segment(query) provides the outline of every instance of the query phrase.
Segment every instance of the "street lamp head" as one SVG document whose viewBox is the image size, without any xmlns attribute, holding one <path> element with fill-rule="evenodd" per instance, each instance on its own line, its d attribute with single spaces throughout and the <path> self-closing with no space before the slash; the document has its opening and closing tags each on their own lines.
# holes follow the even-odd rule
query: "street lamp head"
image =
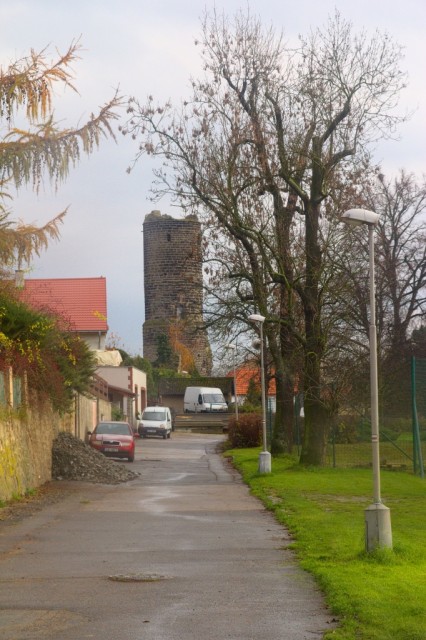
<svg viewBox="0 0 426 640">
<path fill-rule="evenodd" d="M 248 315 L 248 320 L 252 322 L 256 322 L 263 323 L 265 319 L 265 317 L 261 315 L 257 314 L 253 314 L 249 316 Z"/>
<path fill-rule="evenodd" d="M 236 345 L 232 344 L 227 344 L 226 343 L 225 348 L 233 350 L 236 350 Z"/>
<path fill-rule="evenodd" d="M 356 209 L 351 209 L 343 213 L 341 217 L 342 222 L 344 222 L 352 226 L 358 226 L 362 224 L 372 225 L 376 225 L 380 217 L 380 215 L 372 211 L 364 209 L 358 208 L 354 208 Z"/>
</svg>

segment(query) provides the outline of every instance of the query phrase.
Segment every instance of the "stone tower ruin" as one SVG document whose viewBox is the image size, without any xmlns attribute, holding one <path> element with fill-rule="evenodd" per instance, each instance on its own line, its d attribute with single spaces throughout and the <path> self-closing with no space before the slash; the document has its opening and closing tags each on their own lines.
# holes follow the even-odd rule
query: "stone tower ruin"
<svg viewBox="0 0 426 640">
<path fill-rule="evenodd" d="M 157 361 L 159 336 L 174 336 L 192 356 L 196 368 L 201 375 L 208 376 L 211 372 L 212 360 L 210 347 L 203 321 L 203 300 L 201 226 L 195 215 L 189 216 L 183 219 L 175 219 L 158 211 L 153 211 L 146 216 L 143 224 L 145 313 L 145 321 L 143 325 L 143 355 L 151 362 Z"/>
</svg>

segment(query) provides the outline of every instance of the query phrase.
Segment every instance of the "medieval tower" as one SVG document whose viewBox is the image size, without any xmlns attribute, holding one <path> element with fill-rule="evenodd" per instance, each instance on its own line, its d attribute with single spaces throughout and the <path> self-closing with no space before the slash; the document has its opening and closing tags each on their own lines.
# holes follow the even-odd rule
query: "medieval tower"
<svg viewBox="0 0 426 640">
<path fill-rule="evenodd" d="M 212 363 L 211 352 L 203 320 L 203 300 L 201 226 L 195 215 L 181 219 L 175 219 L 168 215 L 162 215 L 158 210 L 146 215 L 143 226 L 145 311 L 145 321 L 143 327 L 143 356 L 152 362 L 157 361 L 159 341 L 165 335 L 180 360 L 176 364 L 181 370 L 188 367 L 188 359 L 192 360 L 198 372 L 202 375 L 210 375 Z"/>
</svg>

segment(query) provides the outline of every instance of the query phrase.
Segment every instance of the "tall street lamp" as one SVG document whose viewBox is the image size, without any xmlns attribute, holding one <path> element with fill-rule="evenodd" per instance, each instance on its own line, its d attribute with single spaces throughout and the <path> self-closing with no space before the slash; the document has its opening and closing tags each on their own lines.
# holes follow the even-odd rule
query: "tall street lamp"
<svg viewBox="0 0 426 640">
<path fill-rule="evenodd" d="M 375 297 L 374 248 L 374 228 L 379 219 L 379 214 L 365 209 L 350 209 L 341 215 L 342 221 L 352 226 L 367 225 L 369 233 L 369 266 L 370 310 L 369 340 L 370 348 L 370 375 L 371 397 L 371 436 L 374 503 L 365 510 L 365 542 L 367 551 L 372 551 L 378 547 L 385 547 L 392 548 L 392 536 L 390 510 L 381 502 L 380 475 L 379 430 L 378 399 L 377 350 L 376 314 Z"/>
<path fill-rule="evenodd" d="M 233 353 L 233 367 L 234 385 L 234 389 L 235 411 L 235 418 L 237 422 L 238 420 L 238 409 L 237 392 L 237 388 L 236 365 L 236 352 L 237 348 L 236 345 L 232 344 L 227 344 L 226 347 L 227 349 L 231 349 Z"/>
<path fill-rule="evenodd" d="M 271 455 L 267 450 L 266 425 L 266 402 L 265 383 L 264 360 L 263 326 L 265 317 L 257 314 L 253 314 L 248 317 L 249 321 L 259 324 L 260 332 L 260 342 L 261 364 L 261 382 L 262 404 L 262 428 L 263 450 L 259 455 L 259 464 L 258 469 L 259 473 L 271 473 Z"/>
</svg>

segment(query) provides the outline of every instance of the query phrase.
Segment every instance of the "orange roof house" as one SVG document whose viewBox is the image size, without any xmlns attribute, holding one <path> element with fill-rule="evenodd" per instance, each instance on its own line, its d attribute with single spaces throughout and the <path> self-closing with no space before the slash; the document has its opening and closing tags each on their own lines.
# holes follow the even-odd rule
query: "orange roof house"
<svg viewBox="0 0 426 640">
<path fill-rule="evenodd" d="M 260 386 L 260 369 L 258 365 L 251 363 L 246 363 L 236 368 L 236 378 L 237 396 L 242 397 L 246 396 L 250 380 L 252 379 Z M 276 387 L 275 380 L 274 378 L 270 380 L 267 396 L 274 397 L 276 396 Z M 227 374 L 227 377 L 234 377 L 234 372 L 232 371 Z"/>
<path fill-rule="evenodd" d="M 92 278 L 24 279 L 21 297 L 23 301 L 35 309 L 52 313 L 63 318 L 71 330 L 79 334 L 88 344 L 93 349 L 104 349 L 106 334 L 108 330 L 107 315 L 106 279 L 102 277 Z"/>
</svg>

